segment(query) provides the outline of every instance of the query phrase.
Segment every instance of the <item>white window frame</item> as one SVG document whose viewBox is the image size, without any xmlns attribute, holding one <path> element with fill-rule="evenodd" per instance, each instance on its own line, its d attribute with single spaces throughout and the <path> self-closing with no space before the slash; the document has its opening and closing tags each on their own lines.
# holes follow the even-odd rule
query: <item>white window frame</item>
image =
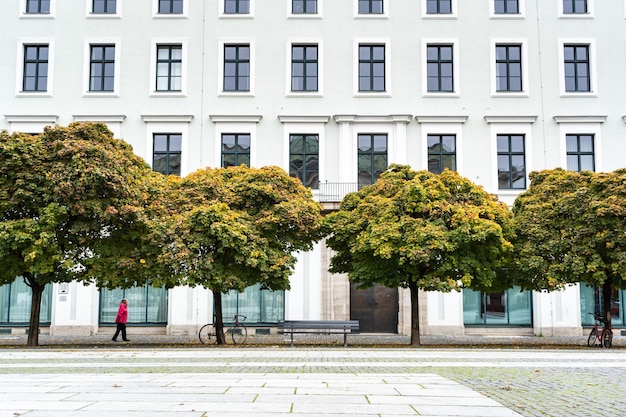
<svg viewBox="0 0 626 417">
<path fill-rule="evenodd" d="M 181 134 L 182 138 L 181 145 L 181 178 L 190 173 L 189 154 L 189 125 L 194 116 L 192 115 L 141 115 L 142 120 L 146 123 L 146 132 L 145 153 L 144 158 L 149 165 L 153 168 L 153 135 L 161 133 Z M 135 149 L 136 153 L 139 150 Z"/>
<path fill-rule="evenodd" d="M 120 92 L 121 64 L 120 66 L 121 54 L 121 39 L 85 39 L 84 48 L 83 82 L 83 97 L 119 97 Z M 114 80 L 114 88 L 112 92 L 102 91 L 89 91 L 90 81 L 90 58 L 91 46 L 97 46 L 99 45 L 114 45 L 115 49 Z"/>
<path fill-rule="evenodd" d="M 290 136 L 293 134 L 308 134 L 317 135 L 319 140 L 318 145 L 318 158 L 319 180 L 320 184 L 328 180 L 326 176 L 326 158 L 323 157 L 326 151 L 325 126 L 330 119 L 330 116 L 308 116 L 310 115 L 297 116 L 279 115 L 278 118 L 283 125 L 283 152 L 281 165 L 288 174 L 290 170 Z M 319 196 L 319 188 L 311 190 L 315 198 Z"/>
<path fill-rule="evenodd" d="M 459 40 L 455 38 L 441 38 L 437 39 L 433 38 L 429 38 L 425 39 L 422 39 L 421 64 L 422 76 L 422 97 L 460 97 L 461 93 L 460 60 L 459 51 Z M 447 45 L 445 44 L 452 45 L 453 49 L 453 73 L 454 91 L 450 92 L 428 92 L 427 51 L 428 45 Z"/>
<path fill-rule="evenodd" d="M 183 0 L 183 12 L 180 14 L 158 13 L 159 7 L 159 0 L 152 0 L 152 17 L 159 19 L 184 19 L 188 18 L 189 8 L 189 2 L 194 0 Z"/>
<path fill-rule="evenodd" d="M 452 13 L 448 14 L 427 14 L 427 0 L 421 0 L 422 14 L 422 19 L 458 19 L 458 0 L 451 0 Z"/>
<path fill-rule="evenodd" d="M 606 120 L 608 116 L 554 116 L 553 118 L 559 126 L 560 166 L 567 171 L 567 157 L 566 136 L 572 134 L 589 134 L 594 136 L 594 164 L 595 172 L 604 172 L 603 164 L 602 139 L 602 125 Z"/>
<path fill-rule="evenodd" d="M 383 0 L 383 14 L 359 14 L 359 0 L 353 0 L 353 14 L 355 19 L 389 19 L 389 15 L 390 15 L 389 11 L 391 0 Z"/>
<path fill-rule="evenodd" d="M 54 126 L 60 116 L 54 115 L 4 115 L 9 125 L 9 132 L 12 133 L 18 132 L 31 133 L 43 133 L 45 126 Z"/>
<path fill-rule="evenodd" d="M 490 78 L 491 92 L 492 97 L 530 97 L 530 89 L 528 63 L 528 43 L 527 39 L 519 38 L 499 38 L 497 39 L 490 39 L 490 64 L 491 74 Z M 517 92 L 513 91 L 497 91 L 496 68 L 496 45 L 521 45 L 521 63 L 522 91 Z"/>
<path fill-rule="evenodd" d="M 292 0 L 286 0 L 287 19 L 323 19 L 323 0 L 317 0 L 317 13 L 313 14 L 307 13 L 306 14 L 302 13 L 293 13 L 292 6 Z"/>
<path fill-rule="evenodd" d="M 73 115 L 73 120 L 76 122 L 93 122 L 102 123 L 106 124 L 108 129 L 112 132 L 115 138 L 123 138 L 121 131 L 121 126 L 126 117 L 125 115 Z"/>
<path fill-rule="evenodd" d="M 108 13 L 93 13 L 93 0 L 85 0 L 86 4 L 86 17 L 92 19 L 118 19 L 122 17 L 122 6 L 123 0 L 117 0 L 116 5 L 116 13 L 112 14 Z"/>
<path fill-rule="evenodd" d="M 370 116 L 354 115 L 333 115 L 335 122 L 339 124 L 339 151 L 342 162 L 339 167 L 339 182 L 358 183 L 358 134 L 386 134 L 388 139 L 387 147 L 388 165 L 395 163 L 402 164 L 407 164 L 407 126 L 413 116 L 404 114 L 394 115 L 374 115 Z"/>
<path fill-rule="evenodd" d="M 464 169 L 463 158 L 463 125 L 467 120 L 469 116 L 418 116 L 414 117 L 420 125 L 419 152 L 421 156 L 419 163 L 423 170 L 428 170 L 428 135 L 455 135 L 456 141 L 455 140 L 456 171 L 463 176 Z"/>
<path fill-rule="evenodd" d="M 50 12 L 46 14 L 40 14 L 26 13 L 26 0 L 19 0 L 19 7 L 18 18 L 33 19 L 54 19 L 56 12 L 56 0 L 50 0 Z"/>
<path fill-rule="evenodd" d="M 250 134 L 250 167 L 256 167 L 258 155 L 257 136 L 257 125 L 263 117 L 259 115 L 210 115 L 209 117 L 215 125 L 215 141 L 213 151 L 213 155 L 207 155 L 203 160 L 209 161 L 209 166 L 217 167 L 221 167 L 222 147 L 222 134 L 233 134 L 237 133 L 244 134 Z"/>
<path fill-rule="evenodd" d="M 149 95 L 151 97 L 170 97 L 174 96 L 183 97 L 187 96 L 188 76 L 188 39 L 184 38 L 161 38 L 157 39 L 151 39 L 150 64 Z M 156 88 L 157 60 L 157 48 L 161 45 L 180 45 L 182 50 L 182 68 L 181 91 L 157 91 Z"/>
<path fill-rule="evenodd" d="M 324 65 L 323 40 L 319 38 L 300 38 L 298 39 L 288 39 L 286 43 L 286 74 L 288 74 L 285 81 L 285 95 L 288 97 L 322 97 L 324 94 L 324 70 L 323 72 Z M 292 71 L 292 46 L 296 45 L 317 45 L 318 51 L 318 90 L 309 92 L 305 91 L 291 91 Z"/>
<path fill-rule="evenodd" d="M 255 53 L 255 40 L 250 38 L 240 39 L 232 38 L 230 39 L 220 39 L 218 42 L 218 66 L 217 73 L 218 75 L 217 80 L 218 84 L 217 86 L 218 96 L 255 96 L 255 64 L 256 60 Z M 249 91 L 223 91 L 224 81 L 224 47 L 227 45 L 236 45 L 248 45 L 250 49 L 250 87 Z"/>
<path fill-rule="evenodd" d="M 35 38 L 29 39 L 23 38 L 17 40 L 16 81 L 16 97 L 50 97 L 53 95 L 54 69 L 54 63 L 55 43 L 54 39 L 48 38 Z M 47 91 L 27 92 L 22 91 L 24 72 L 24 49 L 25 45 L 48 45 L 48 62 L 47 85 Z"/>
<path fill-rule="evenodd" d="M 354 39 L 353 48 L 353 97 L 391 97 L 392 93 L 391 66 L 391 39 L 387 38 L 359 38 Z M 385 49 L 385 91 L 378 92 L 372 91 L 359 91 L 359 47 L 362 45 L 384 45 Z"/>
<path fill-rule="evenodd" d="M 583 14 L 573 13 L 575 14 L 568 14 L 564 13 L 563 0 L 557 0 L 557 11 L 559 19 L 590 19 L 594 18 L 594 13 L 595 9 L 594 4 L 594 0 L 587 0 L 587 9 L 588 9 L 587 13 Z"/>
<path fill-rule="evenodd" d="M 534 169 L 532 156 L 533 152 L 532 125 L 536 120 L 538 116 L 485 116 L 484 119 L 489 124 L 490 130 L 490 140 L 489 161 L 493 161 L 491 168 L 490 184 L 485 184 L 488 191 L 501 197 L 502 199 L 512 203 L 517 196 L 527 190 L 530 184 L 529 175 Z M 497 144 L 497 135 L 524 135 L 524 154 L 526 182 L 526 189 L 500 189 L 498 178 L 498 164 L 497 157 L 498 153 Z"/>
<path fill-rule="evenodd" d="M 597 69 L 596 48 L 595 39 L 585 38 L 560 38 L 558 41 L 558 60 L 559 82 L 560 97 L 598 97 Z M 590 92 L 567 92 L 565 89 L 564 53 L 564 46 L 567 45 L 585 45 L 589 47 L 589 58 L 590 62 L 589 66 L 590 78 Z"/>
<path fill-rule="evenodd" d="M 518 0 L 518 7 L 519 13 L 515 14 L 495 14 L 495 0 L 490 0 L 489 17 L 491 19 L 526 19 L 526 3 L 525 5 L 526 0 Z"/>
<path fill-rule="evenodd" d="M 219 0 L 218 5 L 218 19 L 254 19 L 255 15 L 255 0 L 250 0 L 249 7 L 249 13 L 245 14 L 230 14 L 224 13 L 225 7 L 225 0 Z M 190 0 L 188 1 L 194 1 Z"/>
</svg>

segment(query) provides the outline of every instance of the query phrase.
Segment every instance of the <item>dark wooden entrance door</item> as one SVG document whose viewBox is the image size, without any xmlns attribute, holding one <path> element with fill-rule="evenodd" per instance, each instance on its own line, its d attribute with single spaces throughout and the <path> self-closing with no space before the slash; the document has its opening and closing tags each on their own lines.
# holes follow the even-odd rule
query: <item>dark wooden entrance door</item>
<svg viewBox="0 0 626 417">
<path fill-rule="evenodd" d="M 365 289 L 357 289 L 355 284 L 351 284 L 350 299 L 350 320 L 359 320 L 360 324 L 360 331 L 364 333 L 397 333 L 398 323 L 398 289 L 377 285 L 373 287 Z"/>
</svg>

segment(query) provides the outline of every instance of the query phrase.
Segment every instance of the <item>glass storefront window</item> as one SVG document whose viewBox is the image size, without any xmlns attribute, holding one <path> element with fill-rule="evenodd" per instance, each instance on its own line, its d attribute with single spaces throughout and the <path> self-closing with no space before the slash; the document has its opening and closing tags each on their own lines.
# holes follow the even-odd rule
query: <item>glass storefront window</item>
<svg viewBox="0 0 626 417">
<path fill-rule="evenodd" d="M 580 283 L 580 299 L 581 317 L 582 325 L 591 327 L 594 323 L 593 315 L 588 313 L 594 312 L 601 314 L 603 298 L 601 288 L 595 288 L 587 284 Z M 626 324 L 624 319 L 625 315 L 624 308 L 624 296 L 626 291 L 614 289 L 611 298 L 611 322 L 613 326 L 622 326 Z"/>
<path fill-rule="evenodd" d="M 24 282 L 23 277 L 18 277 L 13 283 L 0 286 L 0 325 L 27 325 L 30 320 L 30 314 L 32 297 L 31 290 Z M 42 297 L 40 316 L 40 324 L 45 325 L 49 325 L 51 321 L 52 293 L 52 285 L 50 284 L 45 286 Z"/>
<path fill-rule="evenodd" d="M 100 315 L 99 319 L 101 324 L 114 324 L 115 318 L 121 301 L 124 297 L 128 299 L 128 324 L 167 324 L 167 313 L 168 292 L 164 287 L 156 288 L 148 285 L 141 287 L 135 287 L 127 289 L 116 289 L 112 290 L 104 289 L 100 290 Z"/>
<path fill-rule="evenodd" d="M 225 323 L 232 322 L 233 318 L 236 314 L 246 316 L 245 323 L 277 323 L 284 319 L 285 296 L 284 291 L 277 291 L 261 290 L 260 284 L 246 288 L 244 292 L 230 291 L 229 293 L 222 295 L 222 305 L 223 319 Z"/>
<path fill-rule="evenodd" d="M 531 292 L 527 291 L 520 291 L 520 287 L 514 287 L 503 292 L 491 293 L 484 293 L 466 289 L 463 290 L 463 303 L 464 325 L 490 325 L 513 326 L 528 326 L 532 325 L 532 309 Z"/>
</svg>

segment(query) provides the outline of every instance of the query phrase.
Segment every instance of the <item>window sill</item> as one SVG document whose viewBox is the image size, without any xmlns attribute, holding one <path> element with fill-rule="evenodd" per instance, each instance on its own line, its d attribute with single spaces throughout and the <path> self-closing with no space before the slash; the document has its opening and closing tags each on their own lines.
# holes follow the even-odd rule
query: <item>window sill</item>
<svg viewBox="0 0 626 417">
<path fill-rule="evenodd" d="M 527 17 L 526 16 L 521 14 L 492 14 L 491 16 L 490 14 L 490 19 L 495 20 L 523 20 Z"/>
<path fill-rule="evenodd" d="M 186 93 L 180 91 L 172 92 L 164 92 L 158 91 L 160 92 L 151 92 L 150 97 L 176 97 L 174 98 L 182 97 L 186 97 Z"/>
<path fill-rule="evenodd" d="M 423 93 L 422 97 L 427 98 L 459 98 L 460 94 L 457 92 L 428 92 L 424 94 Z"/>
<path fill-rule="evenodd" d="M 54 15 L 47 13 L 49 14 L 26 14 L 24 13 L 19 16 L 20 19 L 54 19 L 55 17 Z"/>
<path fill-rule="evenodd" d="M 156 14 L 152 16 L 155 19 L 188 19 L 188 16 L 184 14 Z"/>
<path fill-rule="evenodd" d="M 89 98 L 119 98 L 119 94 L 116 92 L 84 92 L 82 97 Z"/>
<path fill-rule="evenodd" d="M 298 19 L 305 20 L 321 20 L 322 16 L 319 14 L 311 14 L 304 13 L 300 14 L 289 14 L 287 15 L 287 19 L 296 20 L 300 20 Z"/>
<path fill-rule="evenodd" d="M 458 16 L 455 14 L 424 14 L 421 19 L 427 20 L 431 20 L 429 19 L 436 20 L 457 20 Z"/>
<path fill-rule="evenodd" d="M 384 92 L 358 92 L 354 93 L 353 97 L 356 98 L 376 98 L 387 97 L 391 97 L 391 93 L 387 91 L 382 91 Z"/>
<path fill-rule="evenodd" d="M 597 98 L 598 94 L 594 92 L 562 92 L 560 95 L 561 98 Z"/>
<path fill-rule="evenodd" d="M 388 20 L 390 15 L 386 14 L 358 14 L 354 16 L 355 21 L 356 20 L 361 20 L 359 19 L 368 20 Z"/>
<path fill-rule="evenodd" d="M 529 94 L 528 93 L 524 91 L 520 92 L 507 92 L 501 91 L 503 92 L 492 92 L 491 97 L 494 98 L 528 98 Z"/>
<path fill-rule="evenodd" d="M 254 19 L 254 15 L 250 14 L 251 13 L 243 14 L 237 14 L 235 13 L 231 14 L 227 14 L 223 13 L 219 15 L 219 19 Z"/>
<path fill-rule="evenodd" d="M 94 13 L 90 13 L 85 17 L 88 19 L 121 19 L 122 15 L 118 14 Z"/>
<path fill-rule="evenodd" d="M 306 97 L 323 97 L 323 93 L 322 93 L 318 91 L 313 91 L 315 92 L 289 92 L 284 96 L 289 97 L 297 98 Z"/>
<path fill-rule="evenodd" d="M 218 93 L 218 96 L 223 97 L 254 97 L 254 93 L 249 91 L 235 92 L 225 91 L 221 91 L 223 92 Z"/>
<path fill-rule="evenodd" d="M 52 96 L 51 92 L 25 92 L 21 91 L 16 94 L 16 97 L 34 97 L 38 98 L 43 97 L 52 97 Z"/>
</svg>

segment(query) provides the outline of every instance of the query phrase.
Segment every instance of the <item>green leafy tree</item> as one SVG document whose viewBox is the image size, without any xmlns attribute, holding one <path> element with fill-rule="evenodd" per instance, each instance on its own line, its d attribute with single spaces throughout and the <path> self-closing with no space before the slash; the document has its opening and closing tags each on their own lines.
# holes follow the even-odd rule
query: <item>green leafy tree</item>
<svg viewBox="0 0 626 417">
<path fill-rule="evenodd" d="M 48 283 L 77 281 L 122 284 L 132 275 L 136 280 L 143 269 L 135 239 L 142 234 L 141 207 L 149 189 L 143 179 L 152 172 L 148 165 L 133 153 L 131 147 L 123 141 L 114 139 L 110 131 L 102 124 L 74 123 L 66 127 L 46 128 L 42 135 L 0 133 L 0 284 L 12 283 L 18 277 L 22 277 L 32 291 L 32 299 L 28 339 L 28 346 L 37 346 L 42 292 Z"/>
<path fill-rule="evenodd" d="M 563 289 L 566 285 L 582 282 L 602 289 L 603 298 L 602 315 L 610 321 L 610 301 L 613 288 L 626 288 L 626 197 L 626 170 L 620 170 L 610 173 L 598 173 L 587 171 L 579 173 L 557 169 L 530 173 L 531 186 L 515 200 L 513 211 L 517 236 L 515 241 L 516 255 L 511 271 L 516 283 L 525 289 L 550 291 Z"/>
<path fill-rule="evenodd" d="M 155 235 L 153 242 L 161 242 L 162 252 L 159 258 L 164 273 L 163 277 L 165 285 L 200 285 L 213 291 L 218 343 L 224 343 L 221 295 L 231 290 L 243 291 L 248 286 L 259 283 L 264 290 L 287 290 L 296 260 L 294 252 L 311 249 L 314 242 L 323 237 L 321 207 L 313 201 L 310 191 L 297 180 L 288 176 L 283 169 L 277 167 L 251 168 L 241 166 L 237 167 L 199 170 L 183 178 L 168 176 L 167 197 L 152 207 L 155 213 L 151 228 Z"/>
<path fill-rule="evenodd" d="M 464 288 L 483 290 L 502 284 L 500 271 L 512 249 L 511 242 L 513 225 L 510 210 L 482 188 L 452 171 L 445 171 L 438 175 L 423 171 L 412 171 L 408 166 L 392 165 L 375 183 L 345 197 L 338 211 L 327 217 L 328 228 L 333 232 L 326 243 L 336 252 L 331 260 L 331 272 L 348 274 L 349 279 L 363 287 L 381 284 L 391 288 L 402 287 L 411 290 L 411 345 L 419 345 L 418 290 L 447 292 Z"/>
</svg>

